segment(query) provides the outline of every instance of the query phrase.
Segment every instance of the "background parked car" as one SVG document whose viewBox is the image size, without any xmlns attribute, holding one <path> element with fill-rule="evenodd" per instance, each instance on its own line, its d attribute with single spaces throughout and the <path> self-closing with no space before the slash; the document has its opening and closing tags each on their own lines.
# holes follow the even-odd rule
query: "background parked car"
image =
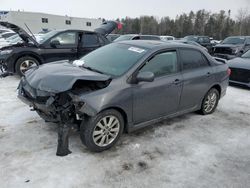
<svg viewBox="0 0 250 188">
<path fill-rule="evenodd" d="M 228 64 L 231 70 L 231 73 L 229 81 L 230 83 L 242 85 L 246 86 L 250 88 L 250 49 L 241 56 L 242 57 L 238 57 L 228 61 Z"/>
<path fill-rule="evenodd" d="M 154 35 L 147 35 L 131 34 L 125 34 L 127 35 L 122 35 L 115 40 L 113 41 L 116 42 L 128 40 L 161 40 L 160 36 Z"/>
<path fill-rule="evenodd" d="M 107 39 L 111 42 L 112 42 L 116 39 L 122 35 L 119 34 L 109 34 L 108 36 L 107 34 Z"/>
<path fill-rule="evenodd" d="M 233 59 L 233 58 L 241 56 L 244 53 L 250 49 L 250 36 L 233 36 L 225 39 L 219 44 L 214 47 L 213 51 L 213 55 L 217 57 L 220 57 L 226 59 Z"/>
<path fill-rule="evenodd" d="M 4 26 L 12 30 L 18 34 L 23 41 L 20 45 L 20 43 L 5 47 L 0 49 L 0 66 L 8 72 L 12 73 L 16 73 L 22 76 L 31 66 L 35 66 L 46 63 L 59 60 L 66 60 L 64 59 L 73 60 L 78 59 L 90 52 L 96 49 L 109 43 L 109 42 L 105 35 L 113 31 L 116 27 L 118 23 L 111 21 L 107 22 L 104 22 L 100 27 L 96 29 L 96 32 L 87 31 L 79 30 L 55 30 L 42 35 L 36 38 L 34 38 L 26 32 L 21 28 L 13 24 L 5 22 L 0 22 L 0 25 Z"/>
<path fill-rule="evenodd" d="M 207 48 L 209 53 L 211 54 L 213 51 L 212 52 L 213 48 L 213 45 L 210 40 L 210 37 L 206 36 L 199 36 L 195 35 L 192 35 L 184 37 L 184 40 L 193 41 L 198 43 L 204 47 Z"/>
<path fill-rule="evenodd" d="M 166 41 L 176 40 L 175 39 L 175 37 L 171 36 L 160 36 L 161 40 Z"/>
<path fill-rule="evenodd" d="M 0 34 L 7 32 L 11 32 L 11 30 L 7 29 L 2 29 L 1 27 L 0 32 Z"/>
<path fill-rule="evenodd" d="M 16 35 L 16 33 L 11 31 L 12 32 L 5 32 L 1 34 L 0 35 L 0 40 L 1 38 L 4 39 L 8 38 L 14 35 Z"/>
</svg>

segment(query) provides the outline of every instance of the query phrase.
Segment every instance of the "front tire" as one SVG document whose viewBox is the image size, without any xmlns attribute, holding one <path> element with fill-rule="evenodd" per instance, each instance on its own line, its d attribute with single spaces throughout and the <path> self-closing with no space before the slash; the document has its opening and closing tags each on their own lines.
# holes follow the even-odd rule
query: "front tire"
<svg viewBox="0 0 250 188">
<path fill-rule="evenodd" d="M 23 76 L 28 69 L 32 66 L 37 66 L 39 65 L 39 61 L 38 63 L 37 59 L 34 58 L 29 56 L 26 56 L 19 58 L 16 63 L 15 68 L 16 72 L 19 76 Z"/>
<path fill-rule="evenodd" d="M 124 120 L 122 116 L 118 111 L 111 109 L 110 110 L 106 110 L 99 113 L 95 116 L 94 117 L 90 117 L 86 120 L 81 123 L 80 130 L 80 137 L 82 141 L 83 144 L 90 150 L 94 152 L 101 152 L 110 148 L 117 142 L 121 135 L 123 131 L 124 127 Z"/>
<path fill-rule="evenodd" d="M 211 114 L 214 112 L 218 104 L 220 95 L 219 94 L 218 90 L 214 88 L 213 88 L 208 91 L 208 92 L 205 96 L 203 100 L 200 112 L 204 115 Z"/>
</svg>

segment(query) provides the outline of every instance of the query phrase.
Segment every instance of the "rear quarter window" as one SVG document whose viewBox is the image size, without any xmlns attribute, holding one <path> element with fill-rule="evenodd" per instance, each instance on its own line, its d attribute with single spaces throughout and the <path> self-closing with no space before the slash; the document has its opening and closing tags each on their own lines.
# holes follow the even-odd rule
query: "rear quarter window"
<svg viewBox="0 0 250 188">
<path fill-rule="evenodd" d="M 180 53 L 182 64 L 183 71 L 184 70 L 190 70 L 204 67 L 209 66 L 208 60 L 206 59 L 202 53 L 196 50 L 188 49 L 182 49 L 181 48 Z"/>
</svg>

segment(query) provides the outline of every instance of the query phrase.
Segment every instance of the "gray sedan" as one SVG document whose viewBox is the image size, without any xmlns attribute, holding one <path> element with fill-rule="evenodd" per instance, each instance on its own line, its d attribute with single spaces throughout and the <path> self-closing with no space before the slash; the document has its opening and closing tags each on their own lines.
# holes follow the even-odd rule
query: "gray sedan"
<svg viewBox="0 0 250 188">
<path fill-rule="evenodd" d="M 168 43 L 157 41 L 124 41 L 111 44 L 96 50 L 90 53 L 74 63 L 64 62 L 57 62 L 30 69 L 21 80 L 19 88 L 19 98 L 32 107 L 41 117 L 47 121 L 54 122 L 59 124 L 59 139 L 57 155 L 66 155 L 70 153 L 68 149 L 68 130 L 74 125 L 79 126 L 81 141 L 92 151 L 99 152 L 110 148 L 116 143 L 123 132 L 130 132 L 170 117 L 177 116 L 188 112 L 199 111 L 202 115 L 210 114 L 214 112 L 221 97 L 225 95 L 228 84 L 229 74 L 230 72 L 227 65 L 222 62 L 218 62 L 207 53 L 199 48 L 192 45 L 175 43 Z"/>
</svg>

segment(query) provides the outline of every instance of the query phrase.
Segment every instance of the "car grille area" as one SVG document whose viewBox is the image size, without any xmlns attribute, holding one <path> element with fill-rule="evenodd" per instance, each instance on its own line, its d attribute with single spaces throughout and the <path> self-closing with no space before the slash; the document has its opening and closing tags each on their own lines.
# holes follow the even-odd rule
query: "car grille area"
<svg viewBox="0 0 250 188">
<path fill-rule="evenodd" d="M 250 83 L 250 70 L 245 69 L 231 68 L 230 67 L 231 71 L 230 80 L 244 83 Z"/>
<path fill-rule="evenodd" d="M 233 55 L 233 50 L 231 48 L 225 47 L 217 47 L 214 49 L 214 53 L 223 54 Z"/>
</svg>

